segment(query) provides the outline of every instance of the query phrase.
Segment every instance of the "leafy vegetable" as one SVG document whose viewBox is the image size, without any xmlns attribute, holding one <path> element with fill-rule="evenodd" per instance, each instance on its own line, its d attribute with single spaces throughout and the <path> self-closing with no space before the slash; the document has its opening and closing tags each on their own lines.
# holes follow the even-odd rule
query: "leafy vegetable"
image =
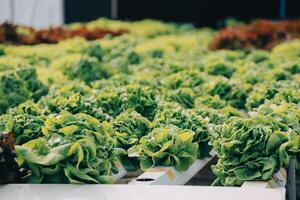
<svg viewBox="0 0 300 200">
<path fill-rule="evenodd" d="M 209 96 L 209 95 L 207 96 L 202 96 L 198 97 L 195 101 L 195 106 L 196 108 L 201 107 L 207 107 L 217 109 L 221 109 L 225 107 L 226 107 L 226 101 L 222 100 L 218 95 L 214 96 Z"/>
<path fill-rule="evenodd" d="M 14 135 L 16 142 L 16 144 L 22 144 L 39 137 L 43 136 L 41 129 L 44 124 L 45 117 L 41 115 L 41 110 L 38 106 L 38 105 L 31 101 L 27 101 L 27 102 L 20 104 L 19 106 L 9 110 L 7 114 L 0 116 L 0 123 L 1 131 L 12 132 Z"/>
<path fill-rule="evenodd" d="M 292 104 L 288 103 L 283 103 L 278 105 L 269 102 L 260 106 L 257 110 L 257 112 L 251 113 L 251 115 L 256 116 L 267 117 L 271 117 L 274 121 L 275 124 L 279 126 L 282 131 L 287 132 L 291 131 L 291 130 L 296 132 L 296 135 L 295 135 L 290 139 L 293 146 L 289 151 L 296 154 L 297 160 L 298 162 L 296 166 L 298 173 L 300 173 L 300 140 L 300 112 L 299 105 Z"/>
<path fill-rule="evenodd" d="M 170 100 L 178 103 L 184 107 L 187 108 L 193 108 L 194 106 L 194 102 L 196 98 L 196 94 L 189 88 L 181 88 L 176 90 L 170 91 L 168 95 Z"/>
<path fill-rule="evenodd" d="M 67 113 L 48 117 L 42 130 L 45 136 L 28 142 L 21 146 L 16 147 L 19 163 L 31 169 L 33 173 L 29 182 L 38 183 L 106 183 L 111 182 L 110 174 L 117 171 L 114 163 L 116 160 L 113 151 L 113 141 L 109 135 L 105 131 L 100 122 L 96 119 L 88 115 L 80 113 L 74 115 Z"/>
<path fill-rule="evenodd" d="M 151 120 L 152 120 L 156 112 L 157 106 L 157 105 L 154 92 L 149 88 L 147 87 L 143 87 L 139 85 L 129 85 L 121 89 L 121 94 L 120 98 L 122 102 L 122 105 L 123 109 L 134 109 L 143 116 Z"/>
<path fill-rule="evenodd" d="M 292 132 L 284 132 L 270 120 L 264 120 L 260 118 L 250 118 L 246 119 L 234 117 L 229 119 L 221 125 L 216 126 L 213 132 L 211 142 L 219 158 L 217 165 L 212 167 L 213 171 L 217 176 L 221 183 L 226 186 L 240 185 L 247 180 L 267 180 L 271 179 L 272 175 L 288 164 L 289 160 L 289 149 L 294 145 L 290 143 L 290 138 L 294 136 Z"/>
<path fill-rule="evenodd" d="M 50 95 L 50 96 L 45 98 L 40 102 L 44 107 L 45 108 L 44 112 L 47 114 L 59 113 L 63 111 L 67 111 L 73 114 L 82 113 L 84 113 L 92 116 L 96 118 L 100 121 L 103 121 L 110 120 L 111 117 L 108 114 L 104 113 L 100 106 L 100 109 L 95 99 L 91 97 L 83 96 L 79 93 L 72 93 L 74 94 L 63 96 L 64 95 L 54 97 Z"/>
<path fill-rule="evenodd" d="M 248 90 L 248 86 L 246 85 L 243 86 L 236 82 L 232 81 L 228 81 L 228 79 L 219 78 L 215 80 L 206 84 L 206 89 L 209 95 L 216 96 L 214 95 L 219 95 L 219 97 L 227 102 L 234 107 L 241 109 L 245 107 L 245 105 L 247 97 Z"/>
<path fill-rule="evenodd" d="M 148 134 L 151 130 L 151 123 L 148 119 L 143 117 L 138 113 L 136 111 L 128 110 L 127 110 L 118 115 L 112 123 L 112 136 L 116 141 L 116 146 L 126 150 L 130 148 L 132 146 L 138 144 L 140 138 Z M 139 163 L 137 159 L 135 158 L 129 158 L 127 154 L 128 153 L 125 154 L 120 156 L 120 160 L 123 165 L 126 169 L 130 171 L 134 171 L 138 169 L 139 167 Z"/>
<path fill-rule="evenodd" d="M 162 81 L 163 85 L 171 89 L 186 88 L 186 87 L 193 88 L 197 87 L 201 85 L 205 82 L 204 79 L 205 74 L 200 73 L 200 71 L 196 70 L 184 70 L 176 73 L 172 74 L 171 74 L 164 79 Z"/>
<path fill-rule="evenodd" d="M 137 144 L 139 139 L 140 138 L 148 133 L 151 129 L 151 122 L 147 119 L 143 117 L 138 113 L 136 111 L 132 111 L 128 110 L 123 112 L 115 118 L 115 119 L 112 123 L 113 129 L 117 137 L 118 146 L 127 148 L 131 146 L 133 144 Z"/>
<path fill-rule="evenodd" d="M 99 95 L 97 96 L 97 100 L 98 104 L 103 110 L 104 112 L 109 114 L 110 116 L 114 117 L 121 113 L 122 111 L 122 102 L 120 98 L 120 94 L 117 90 L 111 89 L 107 89 L 103 91 L 100 91 Z"/>
<path fill-rule="evenodd" d="M 109 77 L 109 73 L 108 70 L 103 67 L 96 59 L 89 57 L 84 57 L 84 56 L 78 60 L 74 62 L 69 66 L 65 66 L 64 70 L 64 74 L 65 74 L 71 79 L 77 78 L 84 81 L 88 83 L 92 81 Z"/>
<path fill-rule="evenodd" d="M 208 142 L 210 138 L 210 133 L 209 129 L 208 121 L 204 119 L 199 115 L 198 115 L 192 110 L 184 110 L 180 108 L 175 108 L 177 109 L 166 109 L 163 111 L 157 114 L 154 120 L 154 124 L 159 127 L 163 127 L 167 125 L 174 125 L 178 127 L 179 128 L 186 130 L 190 130 L 194 132 L 194 136 L 193 141 L 194 142 L 198 143 L 199 148 L 198 157 L 200 159 L 202 159 L 206 157 L 209 157 L 209 153 L 211 149 L 211 148 L 208 144 Z"/>
<path fill-rule="evenodd" d="M 220 75 L 229 78 L 232 76 L 235 71 L 236 66 L 232 63 L 225 61 L 210 61 L 212 62 L 208 62 L 205 67 L 208 74 L 213 75 Z"/>
<path fill-rule="evenodd" d="M 125 22 L 103 19 L 90 22 L 65 25 L 72 30 L 94 30 L 105 27 L 110 30 L 129 30 L 120 37 L 105 36 L 100 40 L 89 41 L 82 38 L 67 39 L 56 44 L 46 44 L 27 46 L 0 45 L 0 130 L 13 132 L 16 138 L 19 163 L 33 171 L 29 181 L 39 183 L 103 183 L 109 181 L 109 176 L 116 171 L 115 160 L 119 159 L 127 170 L 146 169 L 156 165 L 174 166 L 180 171 L 186 171 L 194 160 L 207 157 L 212 147 L 217 151 L 219 162 L 213 169 L 223 185 L 239 185 L 246 180 L 268 180 L 279 168 L 284 167 L 290 156 L 299 156 L 299 148 L 300 62 L 300 44 L 298 40 L 284 42 L 267 51 L 250 48 L 237 50 L 210 50 L 212 40 L 217 30 L 196 28 L 189 25 L 179 25 L 150 20 L 135 22 Z"/>
<path fill-rule="evenodd" d="M 300 97 L 298 94 L 298 90 L 300 86 L 298 82 L 287 80 L 288 81 L 268 82 L 264 83 L 260 85 L 257 85 L 250 94 L 247 100 L 246 107 L 247 105 L 248 110 L 250 110 L 257 107 L 262 104 L 267 100 L 271 100 L 275 99 L 275 101 L 284 101 L 294 103 L 298 103 L 300 99 Z"/>
<path fill-rule="evenodd" d="M 42 84 L 37 78 L 36 74 L 35 69 L 31 68 L 20 68 L 15 71 L 6 72 L 0 75 L 0 95 L 1 93 L 0 102 L 0 113 L 5 113 L 10 108 L 18 105 L 32 98 L 35 100 L 39 100 L 41 96 L 46 94 L 48 90 L 47 87 Z"/>
<path fill-rule="evenodd" d="M 288 131 L 290 128 L 300 134 L 300 114 L 299 105 L 288 103 L 275 104 L 270 102 L 268 102 L 264 104 L 257 108 L 256 112 L 249 113 L 253 116 L 258 116 L 256 115 L 263 117 L 263 116 L 272 118 L 276 121 L 278 126 L 283 130 L 281 131 Z"/>
<path fill-rule="evenodd" d="M 194 132 L 186 130 L 183 130 L 174 126 L 168 126 L 166 127 L 153 129 L 148 135 L 141 138 L 139 144 L 132 147 L 128 150 L 128 157 L 137 157 L 140 161 L 140 166 L 142 170 L 147 170 L 152 167 L 157 165 L 168 166 L 174 166 L 179 172 L 187 170 L 197 157 L 198 151 L 198 144 L 195 142 L 193 142 Z"/>
</svg>

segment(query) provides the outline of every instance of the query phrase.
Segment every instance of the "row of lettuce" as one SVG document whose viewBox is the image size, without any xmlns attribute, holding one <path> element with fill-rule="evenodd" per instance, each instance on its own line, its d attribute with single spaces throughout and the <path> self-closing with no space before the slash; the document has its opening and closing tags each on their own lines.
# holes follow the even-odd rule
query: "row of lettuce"
<svg viewBox="0 0 300 200">
<path fill-rule="evenodd" d="M 88 42 L 80 38 L 63 41 L 55 45 L 17 46 L 0 46 L 0 130 L 13 132 L 17 143 L 16 149 L 19 165 L 32 170 L 32 174 L 27 181 L 35 183 L 107 183 L 112 181 L 111 175 L 118 172 L 116 164 L 118 159 L 128 171 L 134 171 L 138 169 L 146 170 L 158 165 L 173 166 L 179 171 L 186 171 L 195 160 L 210 157 L 209 152 L 214 148 L 218 157 L 218 163 L 211 168 L 218 178 L 216 182 L 227 186 L 240 185 L 247 180 L 269 180 L 276 171 L 288 165 L 290 158 L 295 157 L 300 161 L 300 91 L 300 41 L 292 41 L 278 45 L 270 51 L 257 50 L 237 51 L 226 50 L 210 51 L 207 47 L 215 33 L 213 30 L 174 25 L 149 20 L 130 23 L 102 19 L 88 23 L 87 25 L 113 28 L 126 28 L 130 33 L 117 37 L 107 37 L 98 41 Z M 77 27 L 81 24 L 73 24 L 69 27 Z"/>
</svg>

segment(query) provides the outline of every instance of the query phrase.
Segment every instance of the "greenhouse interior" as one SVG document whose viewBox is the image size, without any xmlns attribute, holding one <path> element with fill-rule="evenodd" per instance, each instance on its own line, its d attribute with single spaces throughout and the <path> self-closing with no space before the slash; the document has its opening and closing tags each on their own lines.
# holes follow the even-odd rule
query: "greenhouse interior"
<svg viewBox="0 0 300 200">
<path fill-rule="evenodd" d="M 206 199 L 217 200 L 300 200 L 300 1 L 296 0 L 233 0 L 173 1 L 143 0 L 0 0 L 0 200 L 16 199 L 23 200 L 115 200 L 123 199 L 134 200 L 181 200 L 185 198 L 192 200 Z"/>
</svg>

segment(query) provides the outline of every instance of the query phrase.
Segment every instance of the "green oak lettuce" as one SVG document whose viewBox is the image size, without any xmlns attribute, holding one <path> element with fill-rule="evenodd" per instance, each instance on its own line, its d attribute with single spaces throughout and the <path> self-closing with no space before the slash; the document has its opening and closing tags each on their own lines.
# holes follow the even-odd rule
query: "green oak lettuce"
<svg viewBox="0 0 300 200">
<path fill-rule="evenodd" d="M 291 130 L 296 132 L 296 135 L 292 138 L 291 143 L 294 143 L 293 148 L 290 149 L 291 153 L 295 153 L 298 161 L 296 168 L 299 174 L 300 172 L 300 109 L 299 105 L 288 103 L 275 104 L 270 102 L 262 105 L 258 108 L 256 112 L 250 113 L 251 115 L 256 116 L 268 117 L 273 119 L 275 124 L 280 127 L 282 131 L 287 131 L 285 132 L 291 131 Z"/>
<path fill-rule="evenodd" d="M 137 112 L 133 110 L 126 110 L 116 117 L 111 123 L 112 129 L 111 134 L 116 143 L 116 146 L 125 150 L 127 150 L 134 145 L 138 144 L 140 139 L 141 138 L 146 135 L 152 130 L 151 123 L 148 119 L 142 116 Z M 129 158 L 127 153 L 123 152 L 120 156 L 120 160 L 123 165 L 126 169 L 130 171 L 136 171 L 139 167 L 139 161 L 135 158 Z"/>
<path fill-rule="evenodd" d="M 197 97 L 195 93 L 192 89 L 188 88 L 178 88 L 180 89 L 172 90 L 168 91 L 168 99 L 171 101 L 179 103 L 179 104 L 185 108 L 193 108 L 194 106 L 195 101 L 196 97 Z"/>
<path fill-rule="evenodd" d="M 218 95 L 214 96 L 206 95 L 208 96 L 199 96 L 195 101 L 195 108 L 207 107 L 215 109 L 221 109 L 225 107 L 226 107 L 226 101 L 221 99 L 220 98 Z"/>
<path fill-rule="evenodd" d="M 43 136 L 41 130 L 44 125 L 45 117 L 40 113 L 42 113 L 41 109 L 38 105 L 31 101 L 27 101 L 14 108 L 10 109 L 8 113 L 0 116 L 0 123 L 1 131 L 13 132 L 16 144 L 22 144 L 39 137 Z"/>
<path fill-rule="evenodd" d="M 111 182 L 111 174 L 117 171 L 115 164 L 116 158 L 114 154 L 114 147 L 112 139 L 97 119 L 85 114 L 79 113 L 74 115 L 66 112 L 55 116 L 49 116 L 41 130 L 45 136 L 30 141 L 20 146 L 16 146 L 16 150 L 19 164 L 33 170 L 29 182 L 36 183 L 106 183 Z"/>
<path fill-rule="evenodd" d="M 194 142 L 198 143 L 199 148 L 198 157 L 200 159 L 202 159 L 206 157 L 209 157 L 209 153 L 211 149 L 211 147 L 208 143 L 210 138 L 210 128 L 208 122 L 209 120 L 204 119 L 193 110 L 186 110 L 179 108 L 172 109 L 170 108 L 171 109 L 166 109 L 157 114 L 155 118 L 153 123 L 158 127 L 163 127 L 167 125 L 173 125 L 185 130 L 190 130 L 194 132 L 194 136 L 193 141 Z"/>
<path fill-rule="evenodd" d="M 0 74 L 0 113 L 6 113 L 9 108 L 14 107 L 26 101 L 26 100 L 33 99 L 37 101 L 44 95 L 48 93 L 48 88 L 40 82 L 37 78 L 36 72 L 34 68 L 27 67 L 29 68 L 19 68 L 15 70 L 4 72 Z"/>
<path fill-rule="evenodd" d="M 131 84 L 121 89 L 120 93 L 121 93 L 120 97 L 122 104 L 122 108 L 126 110 L 127 109 L 133 109 L 135 110 L 143 116 L 151 120 L 153 119 L 156 113 L 157 105 L 155 94 L 149 87 L 143 86 L 136 84 Z"/>
<path fill-rule="evenodd" d="M 118 115 L 122 112 L 122 102 L 120 98 L 120 93 L 114 88 L 107 88 L 106 90 L 100 91 L 96 98 L 98 106 L 102 108 L 103 111 L 113 117 L 117 116 Z"/>
<path fill-rule="evenodd" d="M 248 96 L 246 106 L 248 110 L 252 110 L 258 107 L 262 104 L 269 100 L 277 102 L 299 103 L 300 101 L 300 97 L 299 93 L 300 83 L 296 81 L 286 80 L 282 80 L 284 81 L 271 82 L 267 82 L 260 84 L 256 85 Z"/>
<path fill-rule="evenodd" d="M 181 172 L 187 170 L 192 163 L 196 160 L 198 152 L 198 144 L 195 142 L 193 142 L 194 132 L 188 130 L 184 130 L 177 127 L 169 125 L 164 127 L 158 128 L 153 129 L 149 134 L 141 138 L 138 145 L 136 145 L 128 149 L 128 157 L 137 157 L 140 161 L 140 166 L 142 170 L 147 170 L 155 166 L 174 166 L 176 170 Z"/>
<path fill-rule="evenodd" d="M 107 121 L 111 119 L 111 117 L 102 110 L 98 105 L 95 98 L 81 95 L 80 93 L 73 93 L 73 94 L 62 96 L 64 95 L 56 96 L 54 97 L 50 95 L 49 97 L 43 98 L 40 102 L 41 105 L 45 108 L 44 113 L 48 114 L 59 113 L 63 111 L 67 111 L 73 114 L 82 113 L 84 113 L 92 116 L 96 118 L 100 121 Z"/>
<path fill-rule="evenodd" d="M 192 88 L 196 88 L 202 85 L 205 81 L 204 76 L 205 78 L 205 74 L 201 73 L 199 70 L 195 70 L 189 69 L 190 70 L 185 70 L 175 73 L 169 75 L 162 80 L 161 81 L 164 86 L 171 89 L 175 89 L 187 87 Z"/>
<path fill-rule="evenodd" d="M 272 175 L 277 172 L 283 167 L 286 167 L 289 161 L 289 150 L 295 148 L 295 143 L 291 142 L 291 138 L 297 138 L 293 131 L 283 132 L 279 126 L 274 125 L 274 123 L 271 119 L 255 118 L 244 118 L 234 117 L 229 119 L 224 123 L 215 127 L 211 139 L 211 143 L 219 158 L 218 163 L 212 167 L 214 174 L 219 178 L 217 179 L 222 185 L 229 186 L 241 185 L 244 181 L 253 180 L 267 180 L 271 179 Z"/>
<path fill-rule="evenodd" d="M 226 78 L 217 77 L 217 78 L 211 80 L 205 84 L 205 89 L 209 95 L 214 96 L 218 95 L 221 99 L 225 100 L 228 104 L 236 108 L 241 109 L 245 108 L 246 101 L 248 94 L 249 88 L 250 90 L 249 85 L 245 84 L 242 84 L 236 81 L 226 79 Z"/>
<path fill-rule="evenodd" d="M 63 71 L 65 75 L 67 75 L 71 80 L 76 78 L 85 81 L 86 83 L 90 83 L 92 81 L 109 77 L 109 71 L 100 63 L 94 58 L 92 57 L 87 57 L 83 56 L 78 60 L 74 61 L 71 65 L 65 67 Z"/>
</svg>

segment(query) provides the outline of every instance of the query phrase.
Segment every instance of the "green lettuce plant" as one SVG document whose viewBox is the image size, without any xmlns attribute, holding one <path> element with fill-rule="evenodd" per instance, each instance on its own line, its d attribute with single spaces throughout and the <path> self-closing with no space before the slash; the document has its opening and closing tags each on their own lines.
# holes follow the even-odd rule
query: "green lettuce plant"
<svg viewBox="0 0 300 200">
<path fill-rule="evenodd" d="M 289 161 L 289 151 L 298 145 L 299 140 L 293 131 L 284 132 L 270 118 L 266 119 L 260 118 L 244 118 L 234 117 L 229 119 L 224 124 L 215 126 L 211 139 L 211 143 L 219 159 L 217 164 L 212 167 L 214 174 L 218 177 L 216 182 L 220 182 L 222 185 L 231 186 L 241 185 L 244 181 L 253 180 L 270 180 L 273 174 L 279 171 L 282 167 L 286 167 Z M 297 142 L 292 140 L 296 138 Z"/>
<path fill-rule="evenodd" d="M 126 110 L 119 115 L 111 122 L 112 130 L 110 131 L 112 136 L 116 143 L 116 146 L 123 149 L 127 151 L 131 147 L 138 144 L 140 139 L 141 138 L 149 133 L 152 129 L 151 122 L 146 118 L 142 116 L 137 112 L 133 110 Z M 136 171 L 139 167 L 139 162 L 137 158 L 129 158 L 127 152 L 123 151 L 119 158 L 121 162 L 126 169 L 130 171 Z"/>
<path fill-rule="evenodd" d="M 65 112 L 55 116 L 49 116 L 45 122 L 45 124 L 42 128 L 42 132 L 45 136 L 30 141 L 20 146 L 16 146 L 16 150 L 18 157 L 18 161 L 20 165 L 32 170 L 32 174 L 29 181 L 33 183 L 107 183 L 111 182 L 111 174 L 117 172 L 117 168 L 115 167 L 116 157 L 114 154 L 114 145 L 112 139 L 97 119 L 85 114 L 79 113 L 74 115 Z"/>
<path fill-rule="evenodd" d="M 137 84 L 131 84 L 121 89 L 120 94 L 121 92 L 120 98 L 122 103 L 122 107 L 124 110 L 129 109 L 133 109 L 135 110 L 143 116 L 151 120 L 154 118 L 156 112 L 157 106 L 157 104 L 155 94 L 151 89 L 152 88 L 142 86 Z"/>
<path fill-rule="evenodd" d="M 197 143 L 199 147 L 198 158 L 201 159 L 206 158 L 204 157 L 209 157 L 209 153 L 211 149 L 211 147 L 208 143 L 210 138 L 210 128 L 207 120 L 203 118 L 199 115 L 193 110 L 185 110 L 181 108 L 170 108 L 162 111 L 157 114 L 153 122 L 154 126 L 159 127 L 163 127 L 167 125 L 173 125 L 185 130 L 190 130 L 194 132 L 194 136 L 193 141 Z"/>
<path fill-rule="evenodd" d="M 171 101 L 179 103 L 179 104 L 185 108 L 192 108 L 194 107 L 194 103 L 196 98 L 197 97 L 195 93 L 192 89 L 188 88 L 180 88 L 176 90 L 172 90 L 168 91 L 168 99 Z"/>
<path fill-rule="evenodd" d="M 37 138 L 43 136 L 41 130 L 44 125 L 45 118 L 42 114 L 40 107 L 32 101 L 27 101 L 14 108 L 10 109 L 8 113 L 0 116 L 0 127 L 1 131 L 12 132 L 15 138 L 16 144 L 20 145 Z"/>
<path fill-rule="evenodd" d="M 249 86 L 247 85 L 242 85 L 242 84 L 235 81 L 231 81 L 225 78 L 219 78 L 213 79 L 210 81 L 205 85 L 205 89 L 209 95 L 214 96 L 218 95 L 221 99 L 225 100 L 228 104 L 236 108 L 241 109 L 245 108 L 246 101 L 248 94 Z"/>
<path fill-rule="evenodd" d="M 136 145 L 128 149 L 128 157 L 137 157 L 140 162 L 140 166 L 142 170 L 147 170 L 155 166 L 174 166 L 176 170 L 181 172 L 187 170 L 192 163 L 196 160 L 198 152 L 198 144 L 195 142 L 193 142 L 194 132 L 188 130 L 184 130 L 170 125 L 165 127 L 153 129 L 149 134 L 141 138 L 138 145 Z"/>
<path fill-rule="evenodd" d="M 19 69 L 3 72 L 0 76 L 0 113 L 6 113 L 8 109 L 16 106 L 30 99 L 34 99 L 36 101 L 40 99 L 44 95 L 48 93 L 48 88 L 40 82 L 37 78 L 36 72 L 34 68 L 17 68 Z"/>
</svg>

